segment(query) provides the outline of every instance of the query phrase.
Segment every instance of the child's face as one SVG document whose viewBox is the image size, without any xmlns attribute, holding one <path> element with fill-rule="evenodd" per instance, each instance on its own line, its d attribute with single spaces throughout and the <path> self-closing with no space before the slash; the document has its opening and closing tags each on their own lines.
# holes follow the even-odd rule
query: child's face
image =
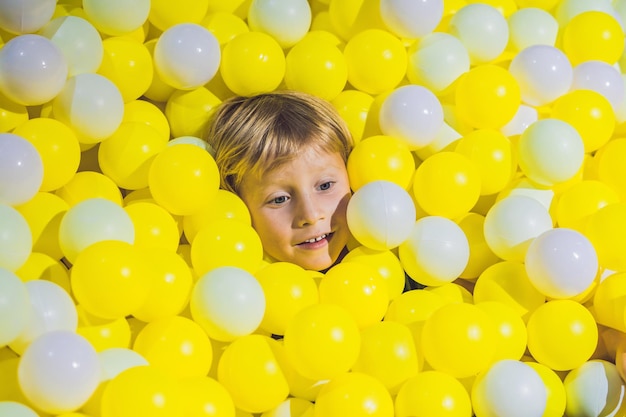
<svg viewBox="0 0 626 417">
<path fill-rule="evenodd" d="M 338 153 L 321 153 L 314 150 L 306 150 L 296 158 L 270 171 L 263 173 L 260 177 L 250 174 L 244 175 L 240 194 L 250 211 L 253 225 L 260 237 L 266 254 L 276 260 L 294 263 L 306 269 L 319 271 L 330 267 L 338 258 L 350 238 L 346 220 L 346 208 L 351 194 L 345 163 Z"/>
</svg>

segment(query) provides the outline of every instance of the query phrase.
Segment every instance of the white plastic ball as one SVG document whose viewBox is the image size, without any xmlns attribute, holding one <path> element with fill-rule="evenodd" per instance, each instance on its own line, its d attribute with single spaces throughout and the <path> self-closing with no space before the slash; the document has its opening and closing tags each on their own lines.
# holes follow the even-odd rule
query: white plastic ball
<svg viewBox="0 0 626 417">
<path fill-rule="evenodd" d="M 598 259 L 594 248 L 590 241 L 581 233 L 575 230 L 566 228 L 554 228 L 543 233 L 535 238 L 529 245 L 525 259 L 525 267 L 530 281 L 539 291 L 548 297 L 553 299 L 575 297 L 588 289 L 596 277 L 599 269 Z"/>
<path fill-rule="evenodd" d="M 27 106 L 41 105 L 55 98 L 64 87 L 68 74 L 68 66 L 61 49 L 49 39 L 43 36 L 35 34 L 25 34 L 10 39 L 0 50 L 0 92 L 16 103 Z"/>
<path fill-rule="evenodd" d="M 533 45 L 522 50 L 516 54 L 509 65 L 509 71 L 517 81 L 520 87 L 521 96 L 524 103 L 534 106 L 541 106 L 552 102 L 564 94 L 570 91 L 573 79 L 573 69 L 568 57 L 558 48 L 548 45 Z"/>
<path fill-rule="evenodd" d="M 70 16 L 58 17 L 49 22 L 39 33 L 50 40 L 59 47 L 65 58 L 68 68 L 68 77 L 83 73 L 95 73 L 99 68 L 103 58 L 104 50 L 101 36 L 93 25 L 88 21 L 78 16 Z"/>
<path fill-rule="evenodd" d="M 624 409 L 624 394 L 626 390 L 626 386 L 614 364 L 605 360 L 593 359 L 588 361 L 579 367 L 572 370 L 566 375 L 563 382 L 566 394 L 566 416 L 571 417 L 605 417 L 622 415 L 620 411 Z"/>
<path fill-rule="evenodd" d="M 521 104 L 511 121 L 501 128 L 500 131 L 507 136 L 513 136 L 520 135 L 531 125 L 538 120 L 539 117 L 537 109 L 531 106 Z"/>
<path fill-rule="evenodd" d="M 23 266 L 31 254 L 33 245 L 33 239 L 31 230 L 29 224 L 21 213 L 10 205 L 0 203 L 0 230 L 3 230 L 0 234 L 0 268 L 4 268 L 10 271 L 16 271 Z"/>
<path fill-rule="evenodd" d="M 529 7 L 525 8 L 520 8 L 509 16 L 508 20 L 511 46 L 512 45 L 518 52 L 530 46 L 537 45 L 542 45 L 555 46 L 559 28 L 559 26 L 554 16 L 547 11 L 536 7 Z"/>
<path fill-rule="evenodd" d="M 449 33 L 459 38 L 467 48 L 472 64 L 480 64 L 490 62 L 497 58 L 505 51 L 509 37 L 509 30 L 507 20 L 499 10 L 493 6 L 485 3 L 472 3 L 464 6 L 455 13 L 450 20 L 448 33 Z"/>
<path fill-rule="evenodd" d="M 128 34 L 139 28 L 145 23 L 148 18 L 151 4 L 150 0 L 109 0 L 105 1 L 97 0 L 82 0 L 82 6 L 87 17 L 99 31 L 107 35 L 116 36 L 120 36 Z"/>
<path fill-rule="evenodd" d="M 18 337 L 23 331 L 27 324 L 30 304 L 29 295 L 24 284 L 16 274 L 4 268 L 0 268 L 0 348 L 6 346 Z"/>
<path fill-rule="evenodd" d="M 94 393 L 100 381 L 100 365 L 96 351 L 90 343 L 83 337 L 73 332 L 61 330 L 46 333 L 33 341 L 21 357 L 18 367 L 18 380 L 20 388 L 24 395 L 33 405 L 47 413 L 56 415 L 76 410 L 84 404 Z"/>
<path fill-rule="evenodd" d="M 74 262 L 83 249 L 97 242 L 105 240 L 117 240 L 133 244 L 135 237 L 134 225 L 128 213 L 119 205 L 107 199 L 101 198 L 90 198 L 79 202 L 68 209 L 63 216 L 59 225 L 59 244 L 64 255 L 70 262 Z"/>
<path fill-rule="evenodd" d="M 487 371 L 477 377 L 472 387 L 472 403 L 476 417 L 496 417 L 500 416 L 515 417 L 542 417 L 547 405 L 547 393 L 546 388 L 539 374 L 529 365 L 521 361 L 506 359 L 495 362 Z"/>
<path fill-rule="evenodd" d="M 112 379 L 127 369 L 137 366 L 144 366 L 149 365 L 149 362 L 139 353 L 129 348 L 115 347 L 102 350 L 98 354 L 102 372 L 101 377 L 101 381 L 107 381 Z"/>
<path fill-rule="evenodd" d="M 33 341 L 45 334 L 52 331 L 63 330 L 72 332 L 76 331 L 78 324 L 78 314 L 73 300 L 66 290 L 59 285 L 51 281 L 43 280 L 39 279 L 26 282 L 25 285 L 30 303 L 27 314 L 28 319 L 26 325 L 20 335 L 9 344 L 10 348 L 18 354 L 22 354 Z"/>
<path fill-rule="evenodd" d="M 0 133 L 0 203 L 13 206 L 26 203 L 36 195 L 40 188 L 43 181 L 43 162 L 39 153 L 33 144 L 21 136 L 11 133 Z"/>
<path fill-rule="evenodd" d="M 304 37 L 309 31 L 312 21 L 312 13 L 310 3 L 306 0 L 252 0 L 248 9 L 248 23 L 250 30 L 267 33 L 271 36 L 279 43 L 281 47 L 287 49 L 294 45 Z"/>
<path fill-rule="evenodd" d="M 200 277 L 193 288 L 190 300 L 190 306 L 192 317 L 207 333 L 213 340 L 228 342 L 232 341 L 239 337 L 250 334 L 258 328 L 264 316 L 266 303 L 262 287 L 253 275 L 246 270 L 236 267 L 225 266 L 212 269 Z"/>
<path fill-rule="evenodd" d="M 17 34 L 24 34 L 37 32 L 42 27 L 52 18 L 57 4 L 57 0 L 5 0 L 0 3 L 0 28 L 10 33 Z"/>
<path fill-rule="evenodd" d="M 77 134 L 79 141 L 84 144 L 96 144 L 110 136 L 117 130 L 123 120 L 124 108 L 124 103 L 121 92 L 115 84 L 104 76 L 94 73 L 81 73 L 69 78 L 62 90 L 55 98 L 52 103 L 52 111 L 55 118 L 73 128 Z"/>
<path fill-rule="evenodd" d="M 407 78 L 413 84 L 423 85 L 436 94 L 442 92 L 462 75 L 470 69 L 470 58 L 466 47 L 457 37 L 444 32 L 435 32 L 425 36 L 414 43 L 407 50 L 408 61 L 407 72 Z"/>
<path fill-rule="evenodd" d="M 391 181 L 380 180 L 367 183 L 357 190 L 350 199 L 347 208 L 347 224 L 352 234 L 362 245 L 375 250 L 387 250 L 395 248 L 407 239 L 416 220 L 416 209 L 411 197 L 405 189 Z"/>
<path fill-rule="evenodd" d="M 469 260 L 469 243 L 466 235 L 457 223 L 444 217 L 436 216 L 426 216 L 417 220 L 410 232 L 409 236 L 398 248 L 399 259 L 406 273 L 415 281 L 427 286 L 440 286 L 453 281 L 459 277 L 466 267 Z"/>
<path fill-rule="evenodd" d="M 573 90 L 583 89 L 595 91 L 603 96 L 609 101 L 616 112 L 622 105 L 626 96 L 625 83 L 622 77 L 622 73 L 614 66 L 603 61 L 594 60 L 582 62 L 573 68 L 573 78 L 571 88 Z"/>
<path fill-rule="evenodd" d="M 444 0 L 423 0 L 419 1 L 411 0 L 380 0 L 380 15 L 387 28 L 397 36 L 410 39 L 417 39 L 429 34 L 435 30 L 439 24 L 443 16 L 444 8 Z"/>
<path fill-rule="evenodd" d="M 165 83 L 177 89 L 184 90 L 190 90 L 201 87 L 212 79 L 220 68 L 221 54 L 219 42 L 214 34 L 199 24 L 191 23 L 180 23 L 170 27 L 162 33 L 155 44 L 154 53 L 155 70 Z"/>
<path fill-rule="evenodd" d="M 435 140 L 444 123 L 443 108 L 438 98 L 428 88 L 418 85 L 406 85 L 397 88 L 387 95 L 380 108 L 379 115 L 379 121 L 381 130 L 385 135 L 394 136 L 405 142 L 410 149 L 415 150 L 425 147 Z"/>
<path fill-rule="evenodd" d="M 486 244 L 497 256 L 504 260 L 524 262 L 528 247 L 532 240 L 544 232 L 553 228 L 553 223 L 548 209 L 535 198 L 523 195 L 509 195 L 496 202 L 486 213 L 483 229 Z"/>
<path fill-rule="evenodd" d="M 577 174 L 582 166 L 585 156 L 584 142 L 578 131 L 570 124 L 559 119 L 551 118 L 546 118 L 537 121 L 531 125 L 521 134 L 518 145 L 518 157 L 519 167 L 529 180 L 543 186 L 552 186 L 569 180 Z"/>
<path fill-rule="evenodd" d="M 0 401 L 0 415 L 4 416 L 19 417 L 39 417 L 39 414 L 29 407 L 21 403 L 14 401 L 8 401 Z"/>
</svg>

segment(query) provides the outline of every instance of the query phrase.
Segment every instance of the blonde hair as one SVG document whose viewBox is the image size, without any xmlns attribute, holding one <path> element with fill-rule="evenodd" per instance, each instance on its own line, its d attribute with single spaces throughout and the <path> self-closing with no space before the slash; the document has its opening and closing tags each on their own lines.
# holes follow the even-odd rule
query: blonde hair
<svg viewBox="0 0 626 417">
<path fill-rule="evenodd" d="M 248 97 L 238 96 L 226 99 L 216 110 L 209 121 L 205 137 L 211 148 L 220 172 L 222 188 L 237 193 L 245 174 L 260 175 L 264 172 L 271 170 L 296 157 L 303 148 L 312 148 L 319 151 L 340 153 L 345 163 L 353 146 L 353 140 L 345 122 L 330 103 L 320 98 L 297 91 L 277 91 Z"/>
</svg>

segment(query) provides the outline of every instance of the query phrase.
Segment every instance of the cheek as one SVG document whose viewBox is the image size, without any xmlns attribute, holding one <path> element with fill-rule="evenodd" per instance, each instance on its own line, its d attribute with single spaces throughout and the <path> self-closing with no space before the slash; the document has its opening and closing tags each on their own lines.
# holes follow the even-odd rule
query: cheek
<svg viewBox="0 0 626 417">
<path fill-rule="evenodd" d="M 282 216 L 275 213 L 269 214 L 260 212 L 262 213 L 251 213 L 252 221 L 252 225 L 259 235 L 265 246 L 280 239 L 288 227 L 282 223 L 284 223 Z"/>
</svg>

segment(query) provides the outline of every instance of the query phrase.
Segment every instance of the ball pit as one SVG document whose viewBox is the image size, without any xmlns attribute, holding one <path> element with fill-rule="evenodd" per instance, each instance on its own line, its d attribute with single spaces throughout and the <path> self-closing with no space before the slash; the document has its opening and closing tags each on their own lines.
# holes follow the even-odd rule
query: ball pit
<svg viewBox="0 0 626 417">
<path fill-rule="evenodd" d="M 292 417 L 527 416 L 559 417 L 624 415 L 626 328 L 626 61 L 626 0 L 179 0 L 24 0 L 0 2 L 0 415 L 20 417 Z M 202 136 L 209 115 L 226 97 L 295 89 L 329 100 L 346 123 L 356 145 L 346 164 L 353 196 L 347 205 L 347 222 L 353 236 L 341 261 L 324 272 L 306 270 L 295 264 L 267 260 L 243 199 L 221 188 L 217 166 Z"/>
</svg>

